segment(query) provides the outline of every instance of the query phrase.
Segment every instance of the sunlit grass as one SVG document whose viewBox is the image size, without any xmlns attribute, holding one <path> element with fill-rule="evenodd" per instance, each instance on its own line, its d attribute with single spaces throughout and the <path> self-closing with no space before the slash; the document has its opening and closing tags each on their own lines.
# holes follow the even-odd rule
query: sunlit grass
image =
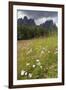
<svg viewBox="0 0 66 90">
<path fill-rule="evenodd" d="M 55 35 L 53 36 L 52 36 L 41 38 L 34 39 L 28 40 L 22 40 L 18 41 L 17 46 L 17 79 L 21 80 L 24 79 L 22 80 L 27 79 L 34 79 L 49 78 L 57 78 L 58 73 L 57 71 L 58 65 L 57 61 L 58 63 L 58 55 L 57 51 L 58 53 L 57 46 L 57 36 Z"/>
</svg>

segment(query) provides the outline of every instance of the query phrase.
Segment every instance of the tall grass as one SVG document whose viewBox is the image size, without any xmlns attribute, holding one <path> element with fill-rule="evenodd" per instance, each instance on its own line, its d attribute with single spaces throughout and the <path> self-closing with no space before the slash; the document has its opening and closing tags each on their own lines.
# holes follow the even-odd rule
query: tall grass
<svg viewBox="0 0 66 90">
<path fill-rule="evenodd" d="M 57 40 L 57 35 L 53 35 L 55 36 L 43 37 L 45 38 L 39 38 L 28 40 L 22 40 L 18 41 L 17 46 L 17 79 L 19 80 L 30 79 L 34 79 L 49 78 L 57 78 L 58 73 L 57 68 L 58 70 L 58 55 L 57 42 L 58 38 Z"/>
</svg>

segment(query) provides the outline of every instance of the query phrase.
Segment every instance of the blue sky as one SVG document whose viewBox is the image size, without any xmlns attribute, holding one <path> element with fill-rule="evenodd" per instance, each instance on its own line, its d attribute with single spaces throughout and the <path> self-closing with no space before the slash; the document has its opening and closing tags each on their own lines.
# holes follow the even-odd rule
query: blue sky
<svg viewBox="0 0 66 90">
<path fill-rule="evenodd" d="M 53 21 L 57 26 L 58 20 L 58 12 L 48 11 L 41 11 L 27 10 L 18 10 L 17 13 L 17 18 L 24 18 L 24 16 L 27 16 L 29 20 L 30 18 L 34 19 L 34 20 L 37 25 L 41 25 L 40 24 L 45 22 L 47 20 L 53 20 Z"/>
</svg>

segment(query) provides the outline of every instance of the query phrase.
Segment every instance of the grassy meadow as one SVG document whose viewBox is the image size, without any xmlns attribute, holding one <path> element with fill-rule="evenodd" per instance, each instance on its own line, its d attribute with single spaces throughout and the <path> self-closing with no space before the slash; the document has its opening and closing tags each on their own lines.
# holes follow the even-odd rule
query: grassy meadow
<svg viewBox="0 0 66 90">
<path fill-rule="evenodd" d="M 20 80 L 32 79 L 36 79 L 51 78 L 57 78 L 58 73 L 57 68 L 58 70 L 58 53 L 57 42 L 58 38 L 57 40 L 57 35 L 50 35 L 52 36 L 43 37 L 35 38 L 27 40 L 18 40 L 17 43 L 17 79 Z"/>
</svg>

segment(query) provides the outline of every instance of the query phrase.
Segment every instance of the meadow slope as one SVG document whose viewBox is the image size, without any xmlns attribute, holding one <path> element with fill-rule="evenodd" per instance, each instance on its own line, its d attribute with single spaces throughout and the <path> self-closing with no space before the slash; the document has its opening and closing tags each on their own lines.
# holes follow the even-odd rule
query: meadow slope
<svg viewBox="0 0 66 90">
<path fill-rule="evenodd" d="M 34 79 L 49 78 L 56 78 L 58 74 L 57 67 L 58 69 L 58 58 L 57 60 L 58 56 L 57 41 L 57 35 L 53 35 L 55 36 L 50 36 L 42 38 L 41 36 L 41 38 L 37 38 L 29 40 L 18 40 L 17 43 L 17 79 L 19 80 L 30 79 Z"/>
</svg>

